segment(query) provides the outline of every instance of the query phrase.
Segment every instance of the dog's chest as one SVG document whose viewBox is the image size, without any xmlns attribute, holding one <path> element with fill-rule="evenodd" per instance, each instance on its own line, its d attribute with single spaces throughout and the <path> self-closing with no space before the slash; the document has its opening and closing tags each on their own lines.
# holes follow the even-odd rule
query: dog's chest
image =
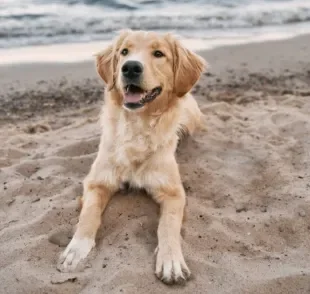
<svg viewBox="0 0 310 294">
<path fill-rule="evenodd" d="M 157 150 L 160 145 L 159 139 L 156 133 L 156 129 L 152 126 L 152 122 L 150 123 L 146 123 L 140 120 L 132 121 L 129 122 L 123 118 L 121 118 L 115 127 L 114 133 L 114 138 L 110 147 L 110 152 L 114 162 L 121 165 L 126 166 L 134 166 L 144 162 L 147 158 Z"/>
</svg>

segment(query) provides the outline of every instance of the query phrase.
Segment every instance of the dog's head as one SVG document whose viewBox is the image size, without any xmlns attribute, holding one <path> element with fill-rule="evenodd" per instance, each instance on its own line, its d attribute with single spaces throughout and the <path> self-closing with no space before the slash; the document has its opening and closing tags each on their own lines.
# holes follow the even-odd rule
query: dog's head
<svg viewBox="0 0 310 294">
<path fill-rule="evenodd" d="M 135 31 L 128 30 L 122 32 L 114 42 L 103 51 L 97 55 L 97 71 L 107 85 L 109 90 L 117 91 L 118 95 L 119 103 L 129 110 L 142 109 L 152 104 L 153 101 L 182 97 L 191 89 L 198 80 L 204 68 L 205 63 L 203 59 L 194 53 L 182 46 L 180 42 L 170 34 L 162 35 L 153 32 Z"/>
</svg>

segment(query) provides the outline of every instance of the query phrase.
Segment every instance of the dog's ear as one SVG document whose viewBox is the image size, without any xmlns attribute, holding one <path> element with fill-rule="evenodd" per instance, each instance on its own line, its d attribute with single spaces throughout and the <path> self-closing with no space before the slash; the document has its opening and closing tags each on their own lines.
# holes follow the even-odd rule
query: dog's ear
<svg viewBox="0 0 310 294">
<path fill-rule="evenodd" d="M 102 79 L 107 85 L 109 90 L 110 90 L 114 87 L 116 78 L 116 71 L 118 60 L 118 54 L 120 47 L 122 44 L 124 40 L 131 32 L 131 30 L 124 30 L 120 32 L 119 36 L 115 39 L 113 43 L 108 46 L 107 48 L 95 55 L 96 57 L 96 65 L 97 71 L 100 76 Z"/>
<path fill-rule="evenodd" d="M 169 34 L 168 37 L 170 45 L 172 49 L 173 57 L 174 83 L 174 91 L 178 97 L 183 97 L 187 93 L 188 93 L 198 80 L 203 71 L 205 70 L 206 64 L 205 60 L 201 57 L 183 46 L 176 38 Z"/>
</svg>

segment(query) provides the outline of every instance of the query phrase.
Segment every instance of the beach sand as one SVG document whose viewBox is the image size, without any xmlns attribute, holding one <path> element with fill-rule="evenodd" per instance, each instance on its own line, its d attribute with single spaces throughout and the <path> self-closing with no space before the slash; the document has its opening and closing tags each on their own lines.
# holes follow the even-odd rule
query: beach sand
<svg viewBox="0 0 310 294">
<path fill-rule="evenodd" d="M 78 197 L 82 192 L 82 181 L 96 155 L 100 131 L 97 120 L 102 98 L 103 84 L 98 80 L 93 62 L 69 63 L 29 64 L 0 67 L 0 190 L 0 293 L 28 294 L 45 293 L 198 293 L 221 294 L 310 293 L 310 85 L 310 36 L 302 36 L 288 40 L 226 47 L 200 52 L 211 65 L 209 72 L 204 75 L 193 91 L 206 118 L 207 131 L 202 131 L 184 141 L 178 149 L 177 156 L 188 199 L 187 218 L 183 230 L 183 244 L 184 254 L 194 277 L 184 286 L 165 286 L 154 275 L 154 252 L 157 240 L 158 207 L 150 198 L 139 192 L 120 193 L 113 198 L 103 216 L 96 247 L 85 262 L 81 272 L 66 274 L 56 271 L 56 261 L 68 242 L 78 218 Z"/>
</svg>

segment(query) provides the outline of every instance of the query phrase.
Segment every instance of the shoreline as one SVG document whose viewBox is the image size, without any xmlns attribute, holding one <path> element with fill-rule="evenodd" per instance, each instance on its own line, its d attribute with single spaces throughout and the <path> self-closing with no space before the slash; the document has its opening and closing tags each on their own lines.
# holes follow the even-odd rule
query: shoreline
<svg viewBox="0 0 310 294">
<path fill-rule="evenodd" d="M 106 40 L 104 41 L 97 41 L 70 43 L 28 46 L 7 48 L 0 48 L 0 56 L 2 57 L 0 61 L 0 67 L 5 66 L 20 64 L 56 63 L 74 63 L 90 61 L 96 53 L 104 49 L 112 40 Z M 297 32 L 291 29 L 290 27 L 288 31 L 283 30 L 277 31 L 268 31 L 263 34 L 258 34 L 253 36 L 247 35 L 239 36 L 235 35 L 230 37 L 229 36 L 207 39 L 203 39 L 195 38 L 191 39 L 187 38 L 181 38 L 181 41 L 191 50 L 198 51 L 213 50 L 219 48 L 232 46 L 245 45 L 260 43 L 277 41 L 293 39 L 302 36 L 310 35 L 310 28 L 302 28 Z"/>
</svg>

